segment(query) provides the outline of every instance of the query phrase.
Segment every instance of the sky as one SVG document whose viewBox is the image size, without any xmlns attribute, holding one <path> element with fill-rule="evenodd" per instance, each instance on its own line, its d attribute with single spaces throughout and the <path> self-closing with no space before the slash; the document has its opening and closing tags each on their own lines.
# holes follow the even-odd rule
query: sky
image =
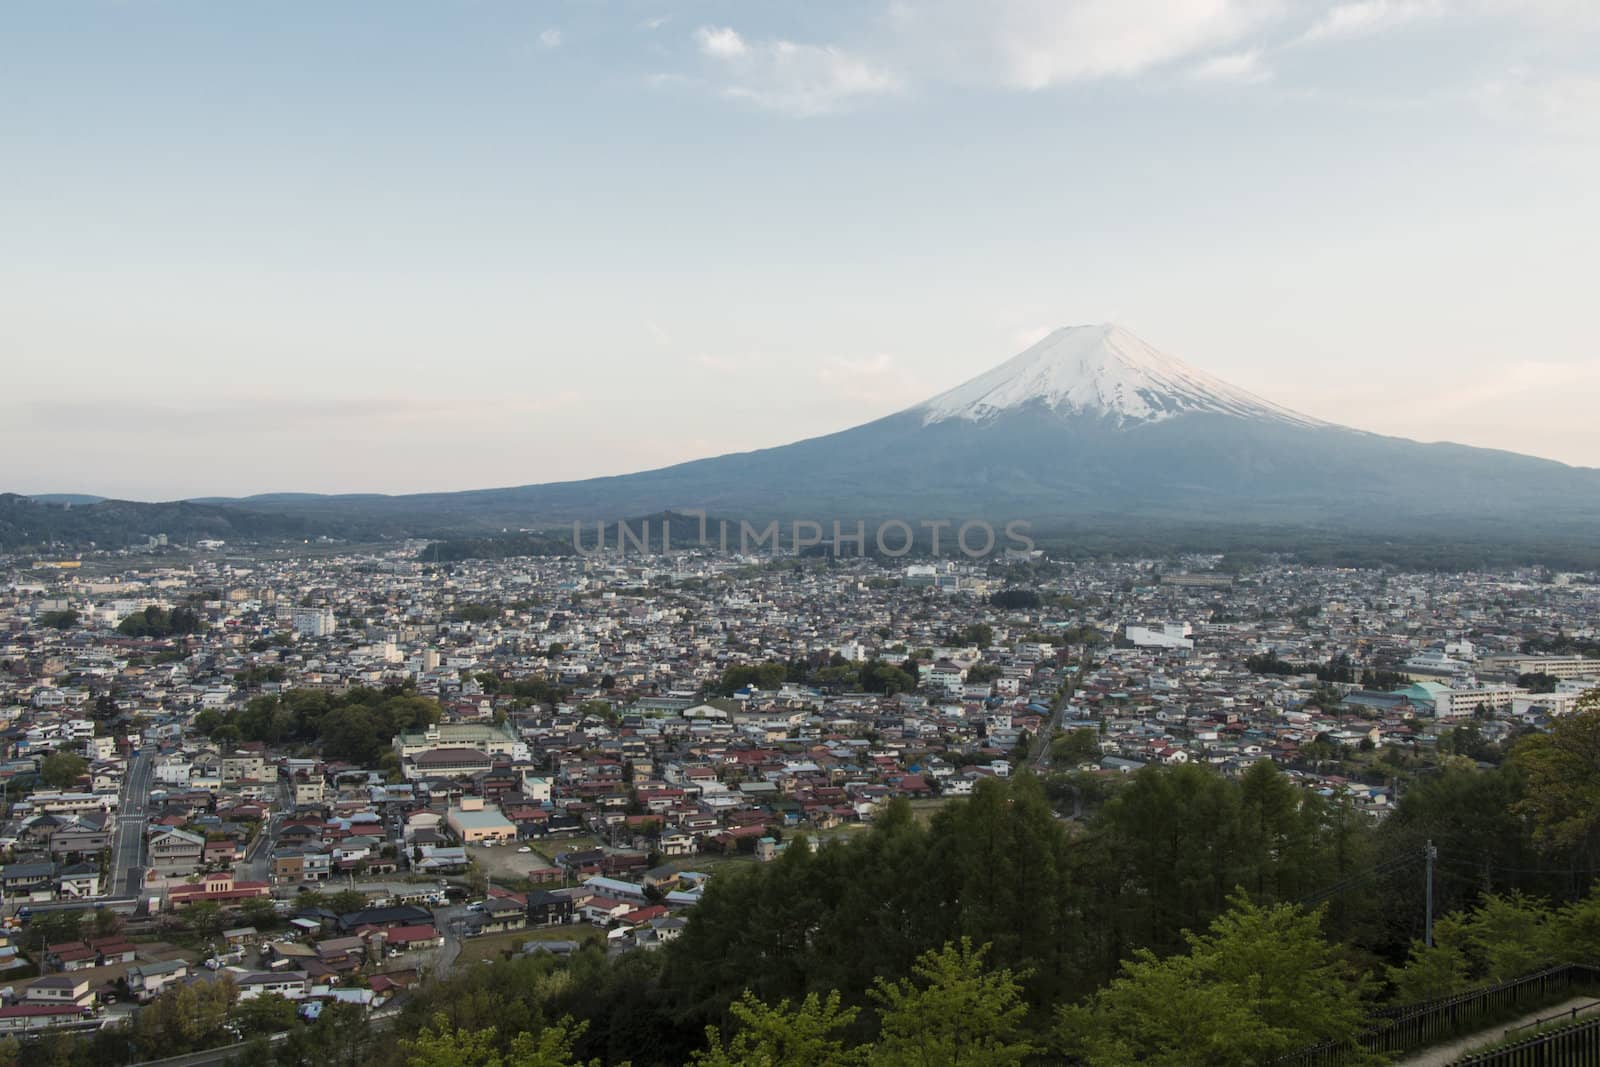
<svg viewBox="0 0 1600 1067">
<path fill-rule="evenodd" d="M 212 0 L 19 0 L 0 10 L 0 489 L 158 499 L 280 491 L 425 491 L 523 484 L 618 473 L 829 433 L 907 407 L 989 369 L 1058 325 L 1116 321 L 1168 353 L 1289 407 L 1365 430 L 1508 449 L 1600 467 L 1600 264 L 1600 2 L 1567 0 L 888 0 L 692 3 L 644 0 L 219 3 Z"/>
</svg>

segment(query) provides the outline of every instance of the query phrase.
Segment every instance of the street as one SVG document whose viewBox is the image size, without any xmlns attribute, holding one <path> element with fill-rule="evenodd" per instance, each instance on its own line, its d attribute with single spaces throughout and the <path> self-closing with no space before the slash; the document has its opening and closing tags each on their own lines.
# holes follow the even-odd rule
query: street
<svg viewBox="0 0 1600 1067">
<path fill-rule="evenodd" d="M 110 894 L 131 897 L 137 896 L 143 885 L 144 855 L 144 834 L 152 775 L 153 754 L 147 747 L 130 763 L 120 792 L 115 835 L 113 843 L 110 881 L 107 889 Z"/>
<path fill-rule="evenodd" d="M 275 808 L 250 846 L 243 861 L 238 868 L 238 875 L 243 880 L 270 882 L 271 856 L 277 833 L 284 819 L 294 811 L 293 792 L 286 779 L 280 779 L 277 786 L 278 797 Z"/>
<path fill-rule="evenodd" d="M 460 954 L 468 920 L 471 914 L 466 907 L 454 906 L 434 910 L 435 925 L 445 940 L 434 961 L 432 978 L 442 978 L 447 975 Z"/>
</svg>

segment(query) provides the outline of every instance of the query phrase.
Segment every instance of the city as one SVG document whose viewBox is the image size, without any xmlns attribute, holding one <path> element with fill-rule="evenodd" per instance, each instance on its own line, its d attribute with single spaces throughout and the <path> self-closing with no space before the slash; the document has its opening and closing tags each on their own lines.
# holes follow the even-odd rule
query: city
<svg viewBox="0 0 1600 1067">
<path fill-rule="evenodd" d="M 0 593 L 0 685 L 8 814 L 0 840 L 11 970 L 0 1028 L 103 1027 L 179 984 L 231 979 L 240 1002 L 273 993 L 309 1017 L 331 1002 L 375 1010 L 423 977 L 441 978 L 459 959 L 573 951 L 592 940 L 612 954 L 654 950 L 678 936 L 707 886 L 732 864 L 773 862 L 787 848 L 862 831 L 897 797 L 926 811 L 1018 772 L 1066 783 L 1054 815 L 1069 827 L 1082 815 L 1081 782 L 1192 762 L 1234 779 L 1260 761 L 1276 765 L 1298 786 L 1381 822 L 1410 782 L 1570 715 L 1599 674 L 1600 580 L 1536 567 L 1506 574 L 1426 574 L 1235 562 L 1219 556 L 1056 564 L 1036 552 L 961 562 L 720 555 L 708 550 L 431 564 L 422 542 L 382 550 L 250 553 L 219 544 L 13 563 Z"/>
</svg>

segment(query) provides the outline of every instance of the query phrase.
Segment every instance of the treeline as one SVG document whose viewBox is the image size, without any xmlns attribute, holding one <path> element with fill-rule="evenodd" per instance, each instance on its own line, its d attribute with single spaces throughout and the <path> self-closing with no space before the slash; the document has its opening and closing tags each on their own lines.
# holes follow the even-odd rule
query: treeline
<svg viewBox="0 0 1600 1067">
<path fill-rule="evenodd" d="M 1522 642 L 1521 649 L 1525 655 L 1548 655 L 1581 656 L 1591 658 L 1600 658 L 1600 638 L 1575 636 L 1561 633 L 1555 635 L 1530 637 Z"/>
<path fill-rule="evenodd" d="M 883 1041 L 885 1020 L 874 1008 L 879 981 L 912 980 L 952 946 L 982 946 L 984 973 L 1008 973 L 1021 1009 L 1014 1039 L 1040 1052 L 1059 1047 L 1057 1006 L 1085 1001 L 1119 973 L 1122 961 L 1144 948 L 1165 956 L 1195 949 L 1185 930 L 1201 930 L 1232 908 L 1299 900 L 1367 869 L 1377 860 L 1381 843 L 1367 820 L 1337 803 L 1308 794 L 1264 762 L 1235 782 L 1198 767 L 1147 770 L 1116 791 L 1077 834 L 1053 815 L 1044 785 L 1032 776 L 981 782 L 971 798 L 948 803 L 925 825 L 901 802 L 891 803 L 867 833 L 810 848 L 794 843 L 772 864 L 720 870 L 681 938 L 659 951 L 607 962 L 597 953 L 563 967 L 537 962 L 470 970 L 418 993 L 401 1019 L 401 1033 L 414 1034 L 442 1013 L 449 1028 L 534 1027 L 567 1015 L 589 1024 L 573 1043 L 576 1056 L 643 1067 L 686 1064 L 704 1046 L 707 1025 L 738 1033 L 738 1005 L 747 993 L 769 1007 L 838 991 L 843 1007 L 861 1009 L 836 1029 L 848 1047 Z M 1385 907 L 1359 893 L 1329 904 L 1325 926 L 1331 931 L 1376 930 L 1376 941 L 1388 936 Z"/>
<path fill-rule="evenodd" d="M 379 763 L 397 733 L 422 729 L 440 721 L 442 709 L 436 700 L 416 695 L 413 690 L 397 685 L 380 690 L 361 686 L 340 692 L 315 689 L 296 689 L 277 695 L 253 697 L 241 710 L 227 714 L 209 709 L 198 713 L 195 727 L 222 746 L 243 741 L 259 741 L 269 744 L 318 743 L 325 758 L 346 760 L 368 766 Z"/>
<path fill-rule="evenodd" d="M 1246 656 L 1245 668 L 1253 673 L 1289 676 L 1293 675 L 1314 674 L 1318 681 L 1327 684 L 1354 684 L 1358 682 L 1365 687 L 1375 689 L 1393 689 L 1409 684 L 1410 678 L 1402 673 L 1383 668 L 1366 668 L 1358 673 L 1348 653 L 1342 653 L 1321 664 L 1292 662 L 1282 659 L 1274 649 Z"/>
<path fill-rule="evenodd" d="M 836 691 L 856 691 L 892 694 L 914 691 L 918 685 L 917 664 L 911 660 L 898 664 L 875 659 L 857 663 L 835 654 L 794 660 L 788 662 L 768 661 L 758 664 L 734 665 L 725 669 L 715 688 L 720 695 L 728 696 L 749 685 L 764 690 L 775 690 L 787 682 Z"/>
<path fill-rule="evenodd" d="M 205 622 L 195 610 L 186 606 L 181 606 L 169 611 L 156 605 L 151 605 L 140 611 L 132 614 L 121 620 L 117 628 L 118 632 L 126 636 L 141 638 L 162 638 L 195 634 L 207 628 Z"/>
<path fill-rule="evenodd" d="M 792 842 L 775 863 L 720 870 L 680 939 L 660 950 L 609 961 L 597 950 L 566 963 L 527 961 L 469 970 L 419 992 L 399 1023 L 405 1037 L 431 1026 L 509 1034 L 572 1017 L 572 1055 L 639 1067 L 677 1067 L 714 1051 L 704 1028 L 714 1027 L 725 1045 L 776 1011 L 793 1027 L 839 1040 L 847 1058 L 814 1062 L 884 1063 L 880 981 L 927 983 L 924 971 L 953 947 L 983 948 L 982 975 L 1006 975 L 1023 1010 L 1007 1039 L 1033 1048 L 1025 1063 L 1255 1063 L 1298 1043 L 1349 1032 L 1365 1009 L 1419 992 L 1495 979 L 1526 960 L 1595 959 L 1600 943 L 1569 932 L 1600 914 L 1588 891 L 1600 861 L 1600 795 L 1594 791 L 1592 753 L 1600 750 L 1600 709 L 1590 707 L 1516 743 L 1503 766 L 1483 770 L 1462 759 L 1413 784 L 1381 824 L 1339 799 L 1309 792 L 1264 760 L 1232 780 L 1200 766 L 1152 767 L 1110 786 L 1098 775 L 984 780 L 970 798 L 949 802 L 924 824 L 901 802 L 890 803 L 868 831 L 811 848 Z M 1420 958 L 1413 948 L 1424 933 L 1424 845 L 1437 847 L 1433 893 L 1438 914 L 1463 913 L 1440 924 L 1440 952 Z M 1084 817 L 1069 825 L 1052 815 L 1086 798 Z M 1250 974 L 1278 975 L 1273 989 L 1251 981 Z"/>
</svg>

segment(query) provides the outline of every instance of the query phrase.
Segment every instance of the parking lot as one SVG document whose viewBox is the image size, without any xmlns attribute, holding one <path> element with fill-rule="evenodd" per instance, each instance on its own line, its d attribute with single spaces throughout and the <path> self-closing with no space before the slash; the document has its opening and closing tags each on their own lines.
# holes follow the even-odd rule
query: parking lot
<svg viewBox="0 0 1600 1067">
<path fill-rule="evenodd" d="M 504 880 L 525 878 L 531 870 L 554 866 L 553 858 L 537 848 L 529 852 L 519 852 L 519 844 L 509 844 L 485 848 L 481 846 L 469 846 L 467 850 L 469 856 L 477 861 L 485 870 L 491 879 Z"/>
</svg>

